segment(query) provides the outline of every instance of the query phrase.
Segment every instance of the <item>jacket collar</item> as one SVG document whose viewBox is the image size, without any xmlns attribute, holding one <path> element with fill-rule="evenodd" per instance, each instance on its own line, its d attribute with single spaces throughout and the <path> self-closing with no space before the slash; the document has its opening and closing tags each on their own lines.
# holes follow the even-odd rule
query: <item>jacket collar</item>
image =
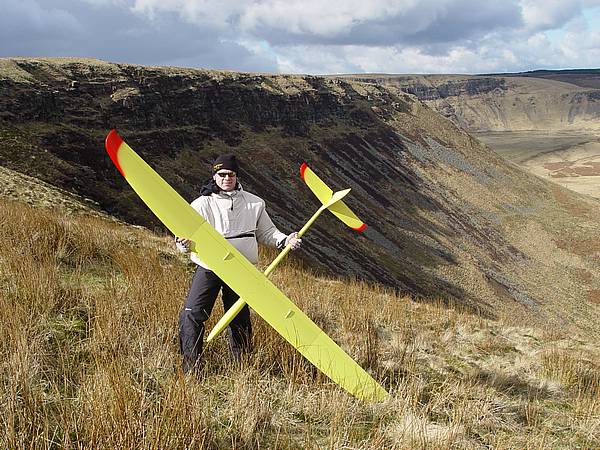
<svg viewBox="0 0 600 450">
<path fill-rule="evenodd" d="M 201 196 L 209 196 L 213 194 L 217 194 L 219 195 L 224 193 L 218 186 L 211 177 L 201 188 L 200 193 Z M 244 191 L 243 190 L 242 186 L 239 181 L 236 184 L 236 186 L 232 192 Z"/>
</svg>

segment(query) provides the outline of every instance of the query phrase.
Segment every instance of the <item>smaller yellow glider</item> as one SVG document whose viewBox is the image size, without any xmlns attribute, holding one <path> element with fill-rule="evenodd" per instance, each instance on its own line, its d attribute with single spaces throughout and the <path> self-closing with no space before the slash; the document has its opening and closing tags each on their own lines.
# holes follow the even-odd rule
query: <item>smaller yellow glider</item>
<svg viewBox="0 0 600 450">
<path fill-rule="evenodd" d="M 302 178 L 317 197 L 321 201 L 322 205 L 312 217 L 308 221 L 298 233 L 298 237 L 302 237 L 309 228 L 324 210 L 329 210 L 345 224 L 358 231 L 362 231 L 367 227 L 344 203 L 342 199 L 349 193 L 351 189 L 334 192 L 310 169 L 306 163 L 302 163 L 300 173 Z M 227 310 L 208 335 L 207 340 L 207 344 L 215 338 L 221 333 L 246 305 L 246 301 L 241 297 Z M 264 272 L 264 275 L 268 277 L 271 273 L 290 251 L 291 247 L 288 244 Z"/>
<path fill-rule="evenodd" d="M 301 167 L 301 177 L 315 195 L 324 205 L 331 201 L 331 200 L 335 195 L 331 189 L 304 163 Z M 338 201 L 327 208 L 344 223 L 351 228 L 357 231 L 361 232 L 366 229 L 367 225 L 358 218 L 343 201 Z"/>
</svg>

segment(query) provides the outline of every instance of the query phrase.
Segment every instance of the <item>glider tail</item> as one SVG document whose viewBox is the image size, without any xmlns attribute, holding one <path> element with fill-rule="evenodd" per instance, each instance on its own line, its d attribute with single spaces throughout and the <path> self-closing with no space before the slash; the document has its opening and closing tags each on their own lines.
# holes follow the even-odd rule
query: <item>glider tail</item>
<svg viewBox="0 0 600 450">
<path fill-rule="evenodd" d="M 302 178 L 311 190 L 323 205 L 328 205 L 327 209 L 349 227 L 357 231 L 362 232 L 367 226 L 362 220 L 357 217 L 343 201 L 339 200 L 335 201 L 330 205 L 330 201 L 335 195 L 331 189 L 314 173 L 306 163 L 303 163 L 300 169 L 300 173 Z"/>
</svg>

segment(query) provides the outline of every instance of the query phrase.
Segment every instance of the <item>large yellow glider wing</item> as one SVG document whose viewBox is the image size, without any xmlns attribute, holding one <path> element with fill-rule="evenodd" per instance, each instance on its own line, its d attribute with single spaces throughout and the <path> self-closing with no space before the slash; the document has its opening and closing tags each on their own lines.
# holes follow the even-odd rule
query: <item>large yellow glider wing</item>
<svg viewBox="0 0 600 450">
<path fill-rule="evenodd" d="M 105 146 L 114 164 L 143 201 L 174 235 L 192 240 L 192 248 L 211 269 L 239 295 L 244 298 L 250 307 L 257 313 L 314 365 L 335 382 L 357 398 L 369 401 L 381 401 L 388 394 L 383 388 L 253 265 L 230 244 L 207 222 L 166 182 L 123 141 L 113 129 L 107 136 Z"/>
</svg>

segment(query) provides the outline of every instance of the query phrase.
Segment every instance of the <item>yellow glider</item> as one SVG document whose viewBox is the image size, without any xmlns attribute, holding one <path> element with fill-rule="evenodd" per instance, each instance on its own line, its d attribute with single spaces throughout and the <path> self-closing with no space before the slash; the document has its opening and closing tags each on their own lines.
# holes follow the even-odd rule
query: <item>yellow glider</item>
<svg viewBox="0 0 600 450">
<path fill-rule="evenodd" d="M 382 401 L 387 394 L 384 388 L 379 384 L 313 322 L 251 263 L 230 244 L 206 221 L 167 183 L 126 144 L 114 129 L 106 137 L 106 149 L 115 165 L 130 185 L 153 212 L 174 235 L 191 240 L 192 250 L 200 255 L 213 271 L 239 295 L 245 299 L 247 304 L 314 365 L 335 382 L 357 398 L 368 401 Z"/>
<path fill-rule="evenodd" d="M 311 170 L 305 162 L 301 167 L 301 177 L 322 204 L 327 204 L 332 198 L 336 194 Z M 362 232 L 368 226 L 357 217 L 343 201 L 338 201 L 328 208 L 332 213 L 348 226 L 357 231 Z"/>
</svg>

